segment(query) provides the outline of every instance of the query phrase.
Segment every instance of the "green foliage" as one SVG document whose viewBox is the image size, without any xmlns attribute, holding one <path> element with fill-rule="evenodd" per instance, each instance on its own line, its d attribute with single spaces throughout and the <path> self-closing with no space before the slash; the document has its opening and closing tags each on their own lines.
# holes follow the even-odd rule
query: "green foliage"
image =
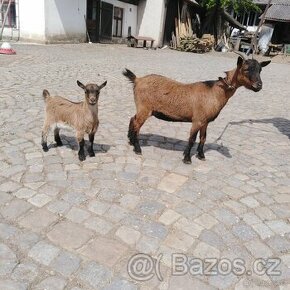
<svg viewBox="0 0 290 290">
<path fill-rule="evenodd" d="M 255 11 L 259 12 L 261 11 L 259 7 L 255 4 L 254 5 L 253 0 L 201 0 L 201 5 L 207 9 L 210 9 L 216 6 L 218 6 L 227 9 L 234 9 L 234 11 L 238 13 L 242 11 Z"/>
</svg>

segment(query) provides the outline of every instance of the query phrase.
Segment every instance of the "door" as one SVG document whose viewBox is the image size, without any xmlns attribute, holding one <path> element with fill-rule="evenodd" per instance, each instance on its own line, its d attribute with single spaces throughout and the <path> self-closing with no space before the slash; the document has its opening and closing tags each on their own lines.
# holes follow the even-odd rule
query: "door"
<svg viewBox="0 0 290 290">
<path fill-rule="evenodd" d="M 87 0 L 87 28 L 90 39 L 93 42 L 98 42 L 99 40 L 99 33 L 100 13 L 100 0 Z"/>
<path fill-rule="evenodd" d="M 101 21 L 100 40 L 104 42 L 110 42 L 112 39 L 112 32 L 113 12 L 113 5 L 106 2 L 101 2 Z"/>
</svg>

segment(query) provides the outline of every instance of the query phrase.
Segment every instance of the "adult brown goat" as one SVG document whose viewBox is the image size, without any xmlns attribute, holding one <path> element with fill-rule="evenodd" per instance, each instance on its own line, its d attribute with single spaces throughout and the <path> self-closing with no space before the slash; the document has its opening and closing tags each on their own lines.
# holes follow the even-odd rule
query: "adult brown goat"
<svg viewBox="0 0 290 290">
<path fill-rule="evenodd" d="M 243 54 L 238 53 L 237 67 L 230 71 L 226 72 L 226 78 L 219 77 L 218 80 L 210 81 L 198 82 L 191 84 L 186 84 L 175 81 L 160 75 L 153 74 L 142 77 L 137 77 L 134 73 L 127 69 L 123 73 L 134 85 L 134 96 L 136 107 L 136 114 L 131 118 L 129 126 L 128 136 L 130 144 L 134 146 L 134 150 L 136 154 L 141 154 L 141 150 L 138 137 L 140 129 L 146 120 L 152 115 L 159 119 L 167 121 L 182 122 L 192 122 L 188 144 L 184 152 L 184 163 L 191 164 L 191 157 L 190 153 L 196 139 L 197 133 L 200 132 L 200 141 L 197 150 L 197 158 L 205 160 L 203 149 L 206 138 L 206 134 L 208 123 L 213 121 L 218 115 L 229 99 L 239 87 L 243 86 L 255 92 L 262 90 L 262 82 L 260 76 L 261 69 L 272 61 L 267 61 L 259 62 L 254 59 L 247 59 Z"/>
</svg>

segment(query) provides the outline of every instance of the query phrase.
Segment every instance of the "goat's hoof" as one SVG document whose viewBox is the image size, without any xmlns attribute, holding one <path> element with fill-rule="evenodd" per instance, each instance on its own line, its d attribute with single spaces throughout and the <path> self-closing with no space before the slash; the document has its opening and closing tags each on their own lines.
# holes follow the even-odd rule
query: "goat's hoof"
<svg viewBox="0 0 290 290">
<path fill-rule="evenodd" d="M 142 151 L 140 150 L 141 151 L 137 150 L 134 150 L 135 154 L 138 155 L 142 155 Z"/>
<path fill-rule="evenodd" d="M 44 152 L 48 152 L 49 150 L 47 145 L 42 145 L 42 148 Z"/>
<path fill-rule="evenodd" d="M 196 157 L 200 160 L 205 161 L 205 156 L 203 155 L 197 154 Z"/>
<path fill-rule="evenodd" d="M 95 157 L 95 153 L 93 152 L 88 152 L 90 157 Z"/>
<path fill-rule="evenodd" d="M 57 147 L 59 147 L 63 146 L 63 145 L 62 141 L 57 141 L 56 143 Z"/>
<path fill-rule="evenodd" d="M 184 157 L 183 162 L 186 164 L 191 164 L 192 163 L 191 159 L 185 158 Z"/>
<path fill-rule="evenodd" d="M 85 155 L 79 155 L 79 159 L 80 161 L 84 161 L 86 159 Z"/>
</svg>

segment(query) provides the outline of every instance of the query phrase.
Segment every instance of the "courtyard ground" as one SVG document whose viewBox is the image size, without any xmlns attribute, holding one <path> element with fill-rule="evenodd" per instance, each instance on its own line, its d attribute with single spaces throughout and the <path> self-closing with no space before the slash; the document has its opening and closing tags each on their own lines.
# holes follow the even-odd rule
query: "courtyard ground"
<svg viewBox="0 0 290 290">
<path fill-rule="evenodd" d="M 141 130 L 142 156 L 136 156 L 127 142 L 127 131 L 129 120 L 135 113 L 132 86 L 121 74 L 125 66 L 140 76 L 152 73 L 162 74 L 183 82 L 215 79 L 236 66 L 236 56 L 182 53 L 169 50 L 145 50 L 116 45 L 79 44 L 75 45 L 14 45 L 17 55 L 0 57 L 0 290 L 45 289 L 51 290 L 66 289 L 173 289 L 290 289 L 290 151 L 289 147 L 290 125 L 290 65 L 274 62 L 262 70 L 263 90 L 257 93 L 240 88 L 226 106 L 219 117 L 209 126 L 204 163 L 193 156 L 191 165 L 182 164 L 182 154 L 189 134 L 190 124 L 165 122 L 152 118 L 147 121 Z M 99 107 L 100 126 L 95 139 L 96 157 L 79 162 L 77 156 L 77 146 L 73 130 L 61 130 L 61 136 L 66 146 L 55 148 L 52 133 L 49 137 L 50 150 L 47 154 L 41 151 L 40 140 L 44 111 L 42 91 L 45 87 L 53 95 L 58 94 L 74 100 L 83 100 L 83 93 L 76 83 L 77 79 L 84 83 L 109 81 L 100 94 Z"/>
</svg>

